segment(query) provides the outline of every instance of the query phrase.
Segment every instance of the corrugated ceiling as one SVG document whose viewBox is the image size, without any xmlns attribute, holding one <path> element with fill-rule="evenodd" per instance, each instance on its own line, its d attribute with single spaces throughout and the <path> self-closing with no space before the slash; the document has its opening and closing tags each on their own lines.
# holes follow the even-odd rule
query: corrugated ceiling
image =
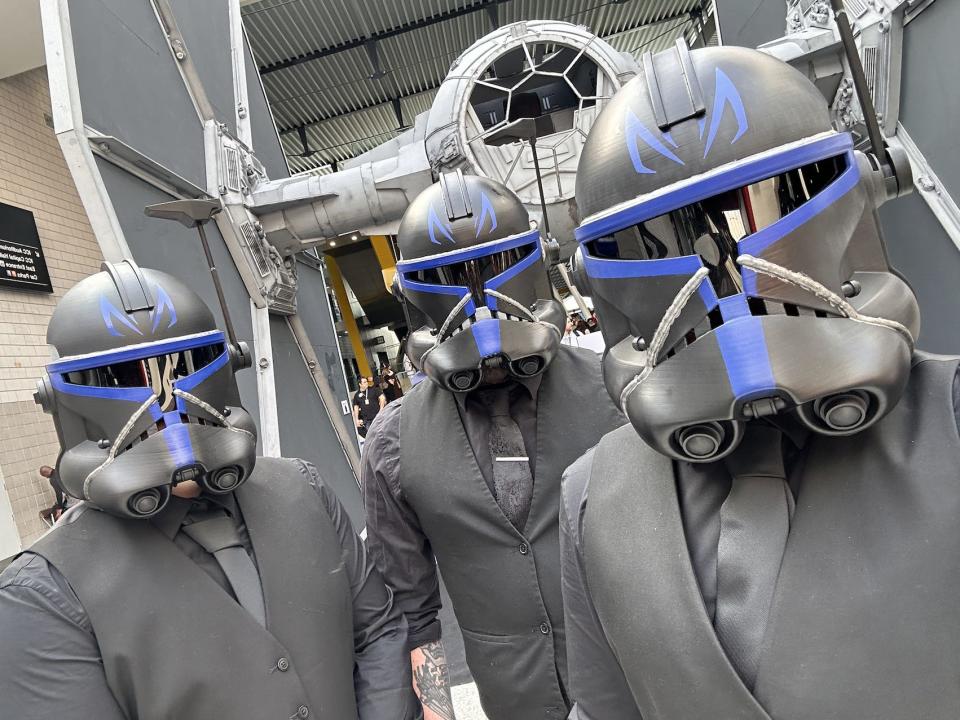
<svg viewBox="0 0 960 720">
<path fill-rule="evenodd" d="M 331 163 L 352 158 L 394 137 L 399 131 L 393 100 L 399 98 L 403 122 L 408 125 L 418 113 L 427 110 L 451 63 L 463 50 L 493 29 L 491 14 L 494 8 L 499 25 L 530 19 L 556 19 L 586 25 L 621 51 L 658 51 L 669 46 L 682 32 L 692 38 L 693 26 L 689 11 L 712 3 L 697 0 L 457 0 L 259 0 L 243 6 L 244 23 L 292 172 L 329 172 Z M 386 73 L 381 79 L 369 79 L 373 69 L 363 41 L 385 35 L 376 42 L 381 67 Z M 302 145 L 296 128 L 304 126 L 313 155 L 301 157 Z M 423 24 L 440 16 L 440 22 Z M 289 64 L 305 57 L 315 59 Z"/>
</svg>

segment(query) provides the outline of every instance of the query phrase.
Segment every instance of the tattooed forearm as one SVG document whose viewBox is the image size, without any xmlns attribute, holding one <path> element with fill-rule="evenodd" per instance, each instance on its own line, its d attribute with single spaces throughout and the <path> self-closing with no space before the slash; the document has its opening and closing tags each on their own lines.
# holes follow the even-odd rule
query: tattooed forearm
<svg viewBox="0 0 960 720">
<path fill-rule="evenodd" d="M 424 712 L 424 720 L 455 720 L 450 690 L 448 669 L 442 642 L 438 641 L 420 646 L 411 653 L 414 686 L 423 706 Z"/>
</svg>

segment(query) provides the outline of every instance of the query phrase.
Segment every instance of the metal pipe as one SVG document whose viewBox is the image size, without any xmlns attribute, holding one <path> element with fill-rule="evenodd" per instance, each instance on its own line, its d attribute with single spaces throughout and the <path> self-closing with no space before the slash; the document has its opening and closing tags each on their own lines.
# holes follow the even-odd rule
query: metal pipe
<svg viewBox="0 0 960 720">
<path fill-rule="evenodd" d="M 549 239 L 551 238 L 544 195 L 544 191 L 542 185 L 542 179 L 538 160 L 538 156 L 536 146 L 536 137 L 532 134 L 529 139 L 532 151 L 535 171 L 543 219 L 545 236 Z"/>
<path fill-rule="evenodd" d="M 231 319 L 216 265 L 212 255 L 202 222 L 198 222 L 196 226 L 200 236 L 201 242 L 215 288 L 227 331 L 228 338 L 231 345 L 238 347 L 237 339 Z"/>
</svg>

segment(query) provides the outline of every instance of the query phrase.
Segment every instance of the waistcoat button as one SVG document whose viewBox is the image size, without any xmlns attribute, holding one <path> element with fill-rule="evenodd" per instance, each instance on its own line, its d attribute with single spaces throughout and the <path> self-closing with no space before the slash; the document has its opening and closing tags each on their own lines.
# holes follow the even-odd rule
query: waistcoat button
<svg viewBox="0 0 960 720">
<path fill-rule="evenodd" d="M 282 672 L 286 672 L 290 666 L 289 660 L 284 657 L 280 657 L 277 662 L 277 669 Z"/>
<path fill-rule="evenodd" d="M 309 711 L 308 706 L 302 705 L 298 707 L 297 714 L 300 718 L 307 718 L 309 715 Z"/>
<path fill-rule="evenodd" d="M 525 543 L 521 543 L 519 546 L 519 550 L 520 554 L 524 555 L 528 554 L 529 550 L 529 546 Z"/>
<path fill-rule="evenodd" d="M 550 626 L 545 622 L 540 624 L 539 628 L 541 633 L 545 635 L 549 634 L 550 630 Z"/>
</svg>

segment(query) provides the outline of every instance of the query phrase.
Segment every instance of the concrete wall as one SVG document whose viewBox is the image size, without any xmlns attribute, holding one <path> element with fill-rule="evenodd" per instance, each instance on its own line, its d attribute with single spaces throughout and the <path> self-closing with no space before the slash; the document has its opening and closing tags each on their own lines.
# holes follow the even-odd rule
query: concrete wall
<svg viewBox="0 0 960 720">
<path fill-rule="evenodd" d="M 46 121 L 51 109 L 45 67 L 0 80 L 0 202 L 33 211 L 54 290 L 53 295 L 0 288 L 0 560 L 39 537 L 46 529 L 38 516 L 39 509 L 50 506 L 53 500 L 47 481 L 36 472 L 41 464 L 54 464 L 59 450 L 51 417 L 44 414 L 32 399 L 35 384 L 50 356 L 45 340 L 46 327 L 55 304 L 74 283 L 98 270 L 102 257 L 53 132 Z"/>
</svg>

